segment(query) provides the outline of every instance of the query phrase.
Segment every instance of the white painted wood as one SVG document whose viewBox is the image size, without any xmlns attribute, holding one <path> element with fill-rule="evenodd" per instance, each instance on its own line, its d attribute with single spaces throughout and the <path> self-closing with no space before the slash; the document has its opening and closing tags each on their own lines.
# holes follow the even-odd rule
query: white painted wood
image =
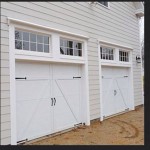
<svg viewBox="0 0 150 150">
<path fill-rule="evenodd" d="M 82 38 L 84 38 L 88 39 L 89 37 L 78 34 L 73 33 L 61 30 L 53 28 L 52 28 L 45 26 L 44 26 L 37 24 L 25 21 L 13 18 L 8 17 L 8 23 L 10 23 L 10 21 L 21 23 L 26 24 L 33 26 L 37 26 L 43 28 L 54 31 L 54 32 L 58 32 L 66 34 L 68 34 Z"/>
<path fill-rule="evenodd" d="M 36 138 L 66 129 L 72 127 L 76 124 L 82 123 L 83 121 L 81 115 L 83 111 L 81 107 L 81 103 L 83 95 L 81 95 L 82 91 L 81 86 L 82 79 L 81 73 L 81 66 L 79 65 L 64 64 L 64 65 L 56 64 L 49 67 L 49 63 L 26 62 L 18 61 L 16 63 L 16 77 L 26 77 L 26 80 L 16 80 L 17 116 L 17 141 L 20 141 L 26 139 L 30 140 Z M 51 106 L 51 98 L 55 98 L 55 105 Z M 73 77 L 81 77 L 81 78 L 77 79 L 73 79 Z M 83 120 L 86 120 L 85 115 Z M 25 111 L 28 109 L 28 112 Z"/>
<path fill-rule="evenodd" d="M 11 120 L 10 118 L 11 126 L 11 143 L 9 144 L 13 145 L 16 145 L 17 143 L 16 125 L 16 93 L 15 78 L 15 56 L 13 46 L 14 48 L 14 42 L 13 40 L 9 40 L 9 55 L 10 71 L 10 102 L 11 108 L 10 106 L 11 116 Z M 9 39 L 14 39 L 14 26 L 9 26 Z"/>
<path fill-rule="evenodd" d="M 103 76 L 102 80 L 103 90 L 102 88 L 103 94 L 103 115 L 106 117 L 111 115 L 116 114 L 123 111 L 128 108 L 131 109 L 131 102 L 134 100 L 132 100 L 130 95 L 131 93 L 129 92 L 131 84 L 129 81 L 129 70 L 128 68 L 118 68 L 102 67 L 102 76 Z M 128 76 L 128 77 L 124 77 L 124 76 Z"/>
<path fill-rule="evenodd" d="M 141 73 L 140 65 L 137 65 L 135 58 L 138 53 L 139 55 L 139 39 L 138 20 L 135 15 L 135 9 L 134 2 L 110 2 L 110 9 L 107 9 L 98 5 L 91 7 L 88 2 L 57 2 L 59 3 L 51 2 L 2 2 L 1 9 L 1 28 L 3 37 L 1 40 L 1 52 L 7 53 L 12 51 L 8 48 L 13 46 L 9 45 L 9 38 L 7 33 L 9 29 L 7 22 L 7 17 L 15 18 L 19 20 L 30 22 L 44 26 L 65 31 L 72 33 L 76 33 L 80 35 L 85 35 L 88 37 L 90 37 L 87 43 L 88 48 L 87 57 L 88 61 L 74 60 L 63 58 L 60 60 L 56 59 L 52 62 L 69 63 L 84 64 L 81 70 L 88 69 L 89 71 L 82 75 L 85 77 L 87 76 L 89 80 L 85 79 L 84 80 L 90 88 L 89 87 L 90 91 L 87 91 L 87 101 L 93 101 L 97 102 L 93 104 L 88 104 L 84 100 L 83 104 L 90 108 L 89 111 L 90 119 L 95 119 L 100 117 L 100 109 L 98 109 L 93 105 L 98 105 L 100 96 L 100 84 L 95 81 L 99 80 L 99 73 L 94 72 L 99 70 L 99 64 L 97 48 L 97 39 L 100 39 L 121 45 L 126 46 L 133 49 L 132 58 L 133 65 L 127 65 L 129 69 L 132 66 L 131 71 L 133 75 L 132 79 L 133 83 L 132 89 L 134 90 L 133 96 L 135 106 L 142 104 L 141 87 Z M 30 61 L 32 60 L 44 62 L 49 61 L 50 57 L 36 57 L 19 54 L 15 56 L 17 60 L 26 60 Z M 2 76 L 6 76 L 9 77 L 10 73 L 10 69 L 7 62 L 1 61 L 2 66 L 1 71 Z M 1 98 L 10 100 L 10 90 L 1 92 Z M 33 31 L 34 28 L 40 32 L 42 29 L 42 32 L 52 32 L 52 31 L 39 27 L 34 26 Z M 1 143 L 10 144 L 10 136 L 7 138 L 3 138 Z M 7 78 L 3 82 L 8 83 Z M 8 112 L 9 107 L 7 107 L 6 112 Z M 105 63 L 103 66 L 110 65 Z M 74 36 L 71 33 L 70 36 Z M 76 38 L 80 38 L 78 35 Z M 29 27 L 31 25 L 26 25 Z M 12 102 L 12 99 L 9 101 Z M 23 27 L 23 25 L 19 24 Z"/>
</svg>

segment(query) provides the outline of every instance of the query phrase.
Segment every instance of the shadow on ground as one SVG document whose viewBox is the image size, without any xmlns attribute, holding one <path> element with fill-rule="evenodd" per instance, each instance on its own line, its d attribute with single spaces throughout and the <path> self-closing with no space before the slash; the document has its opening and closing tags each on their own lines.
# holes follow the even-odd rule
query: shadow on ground
<svg viewBox="0 0 150 150">
<path fill-rule="evenodd" d="M 50 137 L 34 142 L 27 143 L 25 144 L 34 145 L 144 145 L 144 108 L 145 107 L 142 106 L 138 107 L 133 111 L 128 112 L 124 114 L 107 119 L 102 122 L 98 121 L 99 120 L 93 121 L 92 121 L 90 126 L 79 127 L 79 128 L 73 130 L 66 133 L 61 134 L 54 137 Z"/>
</svg>

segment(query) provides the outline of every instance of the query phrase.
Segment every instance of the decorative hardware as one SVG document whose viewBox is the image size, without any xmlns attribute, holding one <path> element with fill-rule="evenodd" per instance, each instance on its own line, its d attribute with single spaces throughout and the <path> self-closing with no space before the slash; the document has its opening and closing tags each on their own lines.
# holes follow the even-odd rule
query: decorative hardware
<svg viewBox="0 0 150 150">
<path fill-rule="evenodd" d="M 140 56 L 136 56 L 136 61 L 137 63 L 141 63 L 141 60 Z"/>
<path fill-rule="evenodd" d="M 114 97 L 117 93 L 117 90 L 114 90 Z"/>
<path fill-rule="evenodd" d="M 56 103 L 56 99 L 54 97 L 54 107 Z"/>
<path fill-rule="evenodd" d="M 26 80 L 28 78 L 24 77 L 25 78 L 20 77 L 16 77 L 15 79 L 22 79 Z"/>
<path fill-rule="evenodd" d="M 53 98 L 51 98 L 51 106 L 53 106 Z"/>
<path fill-rule="evenodd" d="M 76 78 L 82 78 L 80 77 L 73 77 L 73 79 Z"/>
</svg>

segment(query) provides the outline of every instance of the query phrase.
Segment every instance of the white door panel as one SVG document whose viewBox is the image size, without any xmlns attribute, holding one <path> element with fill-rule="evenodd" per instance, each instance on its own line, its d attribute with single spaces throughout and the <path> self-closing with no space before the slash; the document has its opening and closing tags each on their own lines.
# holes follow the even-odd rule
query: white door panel
<svg viewBox="0 0 150 150">
<path fill-rule="evenodd" d="M 128 75 L 129 75 L 128 70 L 127 68 L 107 67 L 102 67 L 102 88 L 103 108 L 103 112 L 104 116 L 109 116 L 123 111 L 128 108 L 129 108 L 129 89 L 128 91 L 129 86 L 129 82 Z"/>
<path fill-rule="evenodd" d="M 53 82 L 54 97 L 56 98 L 56 104 L 54 110 L 54 127 L 55 131 L 59 131 L 67 128 L 72 127 L 76 124 L 80 123 L 80 89 L 80 79 L 73 79 L 73 77 L 79 77 L 80 75 L 79 67 L 78 65 L 74 66 L 70 65 L 65 65 L 57 66 L 59 65 L 54 65 L 53 68 L 53 75 L 55 78 L 55 80 Z"/>
<path fill-rule="evenodd" d="M 16 80 L 16 98 L 17 104 L 16 108 L 17 118 L 17 140 L 20 141 L 26 139 L 32 139 L 36 137 L 47 135 L 47 134 L 52 132 L 52 115 L 51 96 L 52 92 L 51 91 L 51 86 L 50 86 L 52 81 L 47 79 L 53 78 L 52 77 L 52 75 L 49 71 L 50 66 L 45 64 L 46 65 L 35 63 L 16 62 L 16 77 L 26 77 L 26 80 L 22 79 Z"/>
<path fill-rule="evenodd" d="M 69 128 L 75 126 L 73 125 L 81 122 L 80 116 L 80 105 L 81 95 L 80 78 L 72 78 L 75 77 L 80 77 L 80 69 L 79 65 L 70 65 L 66 64 L 56 65 L 52 65 L 44 63 L 22 62 L 16 62 L 16 78 L 22 78 L 20 79 L 16 79 L 16 97 L 17 105 L 16 109 L 17 113 L 17 141 L 20 141 L 26 139 L 30 140 L 36 138 Z M 53 99 L 53 105 L 52 102 L 52 97 Z"/>
</svg>

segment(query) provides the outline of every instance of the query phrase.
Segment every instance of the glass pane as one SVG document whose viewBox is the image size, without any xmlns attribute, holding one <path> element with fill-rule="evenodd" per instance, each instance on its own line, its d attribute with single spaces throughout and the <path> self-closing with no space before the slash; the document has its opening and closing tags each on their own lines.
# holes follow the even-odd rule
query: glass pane
<svg viewBox="0 0 150 150">
<path fill-rule="evenodd" d="M 100 51 L 102 55 L 102 47 L 100 47 Z"/>
<path fill-rule="evenodd" d="M 73 42 L 71 41 L 67 41 L 67 47 L 72 48 L 73 48 Z"/>
<path fill-rule="evenodd" d="M 16 29 L 15 34 L 15 39 L 22 40 L 22 32 L 21 31 L 17 31 Z"/>
<path fill-rule="evenodd" d="M 39 52 L 43 52 L 43 44 L 37 44 L 37 51 Z"/>
<path fill-rule="evenodd" d="M 29 42 L 27 42 L 23 41 L 23 50 L 29 50 Z"/>
<path fill-rule="evenodd" d="M 74 56 L 79 56 L 79 53 L 77 49 L 75 49 L 74 52 Z"/>
<path fill-rule="evenodd" d="M 78 49 L 78 43 L 76 42 L 74 42 L 74 48 L 77 49 Z"/>
<path fill-rule="evenodd" d="M 106 49 L 104 48 L 102 48 L 102 52 L 105 53 L 106 53 Z"/>
<path fill-rule="evenodd" d="M 63 46 L 63 41 L 64 40 L 60 39 L 60 46 Z"/>
<path fill-rule="evenodd" d="M 30 33 L 30 41 L 32 42 L 36 42 L 36 34 L 34 34 Z"/>
<path fill-rule="evenodd" d="M 82 43 L 78 43 L 78 49 L 82 49 Z"/>
<path fill-rule="evenodd" d="M 79 56 L 82 56 L 82 50 L 78 50 L 79 52 Z"/>
<path fill-rule="evenodd" d="M 109 59 L 109 55 L 107 53 L 106 55 L 106 59 Z"/>
<path fill-rule="evenodd" d="M 44 36 L 44 44 L 49 44 L 49 37 L 48 36 Z"/>
<path fill-rule="evenodd" d="M 49 45 L 44 45 L 44 52 L 49 53 Z"/>
<path fill-rule="evenodd" d="M 67 47 L 67 40 L 63 40 L 63 43 L 64 47 Z"/>
<path fill-rule="evenodd" d="M 60 54 L 65 54 L 65 48 L 61 47 L 60 48 Z"/>
<path fill-rule="evenodd" d="M 25 41 L 29 41 L 29 33 L 27 32 L 23 32 L 23 40 Z"/>
<path fill-rule="evenodd" d="M 30 50 L 32 51 L 36 51 L 36 43 L 30 43 Z"/>
<path fill-rule="evenodd" d="M 73 49 L 71 49 L 67 48 L 67 55 L 73 55 Z"/>
<path fill-rule="evenodd" d="M 102 59 L 105 59 L 105 54 L 102 54 Z"/>
<path fill-rule="evenodd" d="M 37 35 L 37 42 L 39 43 L 43 43 L 43 36 L 39 35 Z"/>
<path fill-rule="evenodd" d="M 15 40 L 15 48 L 18 49 L 22 49 L 22 41 Z"/>
</svg>

